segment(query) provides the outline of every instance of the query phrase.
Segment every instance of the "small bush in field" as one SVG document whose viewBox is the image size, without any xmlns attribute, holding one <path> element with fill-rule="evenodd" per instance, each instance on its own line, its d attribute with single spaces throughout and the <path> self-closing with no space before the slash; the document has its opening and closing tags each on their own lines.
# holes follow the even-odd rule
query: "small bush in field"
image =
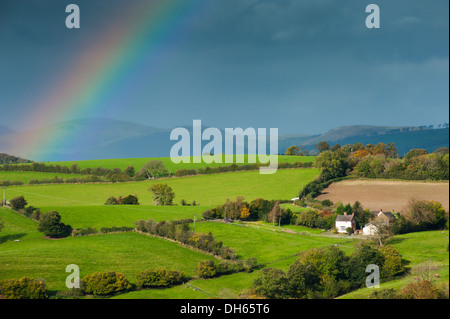
<svg viewBox="0 0 450 319">
<path fill-rule="evenodd" d="M 137 280 L 136 285 L 140 288 L 167 287 L 174 285 L 180 284 L 187 281 L 186 273 L 184 271 L 168 270 L 160 268 L 162 269 L 151 270 L 147 270 L 142 272 L 137 275 Z"/>
<path fill-rule="evenodd" d="M 82 280 L 85 286 L 85 293 L 89 294 L 100 295 L 108 295 L 129 290 L 132 286 L 131 285 L 124 275 L 124 274 L 116 272 L 98 272 L 85 276 Z"/>
<path fill-rule="evenodd" d="M 48 291 L 46 285 L 41 281 L 36 280 L 28 277 L 23 277 L 19 280 L 11 279 L 7 279 L 0 282 L 0 294 L 4 295 L 8 299 L 48 299 Z"/>
<path fill-rule="evenodd" d="M 199 263 L 196 270 L 196 274 L 201 278 L 211 278 L 215 276 L 217 272 L 217 270 L 216 266 L 212 260 L 206 260 L 204 261 Z"/>
</svg>

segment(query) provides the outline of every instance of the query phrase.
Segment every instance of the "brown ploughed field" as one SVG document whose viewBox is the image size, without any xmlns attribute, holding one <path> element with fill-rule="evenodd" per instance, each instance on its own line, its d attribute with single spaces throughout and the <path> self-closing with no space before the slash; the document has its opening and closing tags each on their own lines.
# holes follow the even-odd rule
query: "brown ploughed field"
<svg viewBox="0 0 450 319">
<path fill-rule="evenodd" d="M 377 211 L 381 209 L 384 211 L 394 211 L 399 212 L 405 209 L 410 199 L 434 200 L 440 202 L 447 212 L 449 209 L 449 182 L 429 182 L 407 181 L 377 180 L 348 180 L 332 184 L 322 192 L 324 193 L 317 198 L 320 200 L 328 199 L 335 203 L 339 201 L 345 204 L 360 201 L 364 208 L 373 211 Z"/>
</svg>

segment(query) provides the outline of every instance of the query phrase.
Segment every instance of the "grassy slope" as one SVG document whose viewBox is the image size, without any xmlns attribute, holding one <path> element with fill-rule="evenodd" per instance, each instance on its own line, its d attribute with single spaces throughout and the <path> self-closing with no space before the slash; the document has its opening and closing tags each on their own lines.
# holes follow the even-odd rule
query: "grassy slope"
<svg viewBox="0 0 450 319">
<path fill-rule="evenodd" d="M 80 161 L 54 162 L 46 162 L 46 164 L 51 165 L 71 166 L 76 163 L 80 168 L 90 168 L 101 167 L 110 169 L 115 168 L 125 169 L 128 165 L 134 166 L 136 170 L 138 170 L 149 161 L 156 159 L 162 161 L 167 169 L 172 173 L 181 168 L 190 169 L 194 169 L 203 168 L 207 166 L 211 167 L 226 166 L 231 165 L 231 163 L 225 163 L 224 156 L 222 162 L 223 163 L 214 163 L 208 164 L 203 162 L 201 163 L 193 163 L 194 157 L 183 158 L 190 163 L 184 163 L 176 164 L 171 161 L 170 157 L 160 157 L 158 158 L 141 158 L 119 159 L 90 160 Z M 285 162 L 289 163 L 300 162 L 313 162 L 316 157 L 310 156 L 291 156 L 281 155 L 277 158 L 279 163 Z M 248 161 L 247 155 L 245 155 L 245 163 L 249 162 Z M 236 156 L 234 156 L 234 162 L 236 162 Z"/>
<path fill-rule="evenodd" d="M 263 175 L 256 171 L 248 172 L 239 172 L 176 178 L 139 182 L 104 184 L 64 184 L 9 187 L 7 191 L 7 200 L 20 195 L 24 195 L 30 205 L 37 207 L 50 206 L 83 206 L 102 205 L 109 196 L 125 196 L 129 194 L 136 194 L 143 205 L 152 205 L 152 194 L 147 189 L 152 185 L 158 183 L 167 183 L 172 187 L 176 195 L 175 203 L 179 203 L 183 199 L 189 202 L 196 201 L 202 205 L 206 206 L 222 204 L 228 198 L 233 199 L 239 196 L 244 196 L 247 202 L 260 197 L 268 199 L 289 199 L 295 197 L 301 188 L 316 177 L 319 173 L 318 169 L 296 169 L 280 170 L 272 175 Z"/>
<path fill-rule="evenodd" d="M 351 240 L 318 236 L 305 236 L 278 232 L 262 228 L 257 229 L 210 222 L 197 223 L 196 230 L 200 232 L 212 232 L 216 238 L 223 241 L 224 245 L 233 247 L 242 259 L 256 257 L 260 263 L 264 263 L 266 267 L 274 267 L 287 270 L 297 257 L 292 255 L 314 247 L 323 247 L 337 243 L 346 252 L 350 254 L 353 248 Z M 138 298 L 142 299 L 169 298 L 194 299 L 215 297 L 228 298 L 235 298 L 241 291 L 249 289 L 261 270 L 250 273 L 239 273 L 206 280 L 200 279 L 191 281 L 190 284 L 210 293 L 205 293 L 200 290 L 195 290 L 191 287 L 180 286 L 159 290 L 146 290 L 128 293 L 114 298 Z"/>
<path fill-rule="evenodd" d="M 249 274 L 245 273 L 240 273 L 207 280 L 194 280 L 189 283 L 204 290 L 212 294 L 205 293 L 199 290 L 195 290 L 191 287 L 179 286 L 167 289 L 159 290 L 144 290 L 115 297 L 118 298 L 180 298 L 193 299 L 217 297 L 230 298 L 234 298 L 242 291 L 249 288 L 254 280 L 260 272 L 259 270 Z M 446 251 L 448 232 L 433 231 L 433 232 L 414 233 L 397 236 L 393 245 L 399 249 L 405 259 L 411 262 L 408 266 L 421 261 L 425 260 L 429 257 L 447 266 L 437 272 L 441 275 L 437 282 L 448 282 L 449 278 L 448 273 L 448 254 Z M 381 284 L 381 288 L 392 288 L 399 289 L 413 280 L 408 275 L 407 277 Z M 367 298 L 372 290 L 365 288 L 353 292 L 341 297 L 340 299 L 362 299 Z M 280 268 L 286 270 L 296 257 L 292 257 L 284 260 L 273 263 L 267 266 Z M 241 245 L 240 251 L 245 251 L 249 256 L 251 249 L 245 249 L 244 246 L 251 244 L 248 240 L 244 240 L 240 239 Z M 342 248 L 347 252 L 351 253 L 351 248 L 350 244 L 345 244 Z M 267 236 L 268 242 L 279 241 L 275 233 L 273 238 Z M 235 240 L 230 237 L 234 237 L 235 233 L 231 232 L 227 244 Z M 249 238 L 254 237 L 256 233 L 251 232 Z M 288 252 L 290 248 L 283 247 L 284 252 Z M 309 245 L 304 243 L 303 249 L 307 249 Z M 256 250 L 255 253 L 260 254 L 264 250 Z M 225 227 L 235 227 L 228 225 L 222 225 Z"/>
<path fill-rule="evenodd" d="M 430 260 L 441 265 L 442 268 L 437 272 L 440 276 L 437 282 L 449 282 L 449 254 L 447 250 L 449 231 L 426 231 L 395 236 L 391 244 L 398 249 L 403 258 L 407 261 L 406 267 L 409 268 L 416 264 Z M 399 290 L 404 286 L 413 281 L 413 276 L 409 275 L 402 278 L 381 284 L 379 288 L 392 288 Z M 368 298 L 372 290 L 368 288 L 363 288 L 348 294 L 339 298 L 344 299 L 363 299 Z M 431 277 L 434 277 L 434 271 Z"/>
<path fill-rule="evenodd" d="M 280 232 L 276 232 L 269 228 L 263 228 L 257 229 L 249 227 L 218 223 L 206 222 L 197 223 L 196 230 L 203 233 L 212 232 L 216 238 L 223 241 L 225 245 L 234 248 L 240 257 L 244 259 L 252 257 L 256 257 L 260 263 L 271 263 L 290 256 L 299 252 L 305 250 L 315 247 L 322 247 L 334 244 L 343 244 L 344 249 L 350 249 L 348 239 L 292 234 Z"/>
<path fill-rule="evenodd" d="M 20 278 L 25 275 L 34 278 L 44 278 L 50 290 L 65 289 L 65 279 L 68 274 L 64 272 L 68 264 L 78 264 L 82 276 L 98 271 L 116 271 L 123 272 L 133 283 L 137 273 L 146 269 L 162 267 L 184 270 L 192 276 L 195 268 L 200 261 L 213 258 L 210 256 L 184 248 L 172 242 L 135 233 L 128 233 L 101 235 L 53 240 L 43 238 L 41 233 L 37 232 L 37 223 L 34 222 L 5 209 L 0 209 L 0 216 L 5 222 L 5 227 L 0 234 L 0 279 L 11 278 Z M 166 256 L 170 250 L 170 259 Z"/>
<path fill-rule="evenodd" d="M 208 208 L 200 206 L 187 206 L 183 207 L 177 206 L 135 206 L 116 205 L 112 206 L 57 206 L 42 207 L 40 211 L 45 212 L 56 210 L 60 213 L 63 222 L 70 225 L 74 228 L 79 228 L 96 227 L 98 231 L 102 227 L 122 226 L 133 227 L 135 222 L 139 220 L 147 220 L 151 218 L 158 221 L 165 220 L 194 219 L 194 214 L 197 214 L 197 218 L 201 218 L 201 213 Z"/>
</svg>

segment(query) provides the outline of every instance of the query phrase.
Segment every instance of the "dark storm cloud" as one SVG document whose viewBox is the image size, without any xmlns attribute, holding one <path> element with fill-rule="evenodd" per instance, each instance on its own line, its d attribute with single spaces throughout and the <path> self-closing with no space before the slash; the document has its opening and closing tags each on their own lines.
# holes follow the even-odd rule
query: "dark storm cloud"
<svg viewBox="0 0 450 319">
<path fill-rule="evenodd" d="M 339 125 L 362 124 L 385 125 L 420 125 L 442 123 L 448 115 L 448 1 L 444 0 L 388 0 L 363 1 L 357 0 L 222 0 L 218 1 L 198 1 L 198 8 L 184 25 L 187 31 L 182 44 L 174 52 L 170 52 L 170 59 L 156 79 L 142 77 L 129 80 L 144 83 L 145 90 L 124 93 L 122 100 L 119 95 L 113 107 L 125 119 L 152 125 L 170 127 L 181 124 L 189 124 L 194 118 L 219 127 L 231 126 L 278 127 L 280 132 L 317 133 Z M 83 53 L 85 43 L 106 29 L 115 27 L 115 21 L 121 21 L 120 12 L 137 1 L 78 1 L 82 11 L 82 28 L 76 32 L 54 26 L 66 16 L 61 10 L 65 1 L 46 0 L 42 6 L 27 10 L 23 9 L 24 4 L 36 1 L 6 0 L 1 3 L 6 10 L 0 22 L 0 39 L 9 45 L 0 48 L 0 88 L 7 88 L 0 96 L 0 107 L 5 114 L 13 115 L 18 109 L 27 110 L 26 100 L 16 88 L 20 85 L 23 89 L 38 95 L 45 89 L 46 80 L 37 75 L 46 71 L 57 79 L 57 70 L 70 62 L 70 58 Z M 378 4 L 381 11 L 381 28 L 368 30 L 365 25 L 366 14 L 365 7 L 370 3 Z M 132 114 L 141 114 L 135 119 Z"/>
</svg>

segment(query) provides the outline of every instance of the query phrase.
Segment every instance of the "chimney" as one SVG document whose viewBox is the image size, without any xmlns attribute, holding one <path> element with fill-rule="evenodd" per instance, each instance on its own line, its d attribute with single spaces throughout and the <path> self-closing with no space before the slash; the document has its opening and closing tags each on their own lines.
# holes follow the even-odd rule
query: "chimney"
<svg viewBox="0 0 450 319">
<path fill-rule="evenodd" d="M 347 214 L 347 212 L 344 212 L 345 217 Z"/>
</svg>

